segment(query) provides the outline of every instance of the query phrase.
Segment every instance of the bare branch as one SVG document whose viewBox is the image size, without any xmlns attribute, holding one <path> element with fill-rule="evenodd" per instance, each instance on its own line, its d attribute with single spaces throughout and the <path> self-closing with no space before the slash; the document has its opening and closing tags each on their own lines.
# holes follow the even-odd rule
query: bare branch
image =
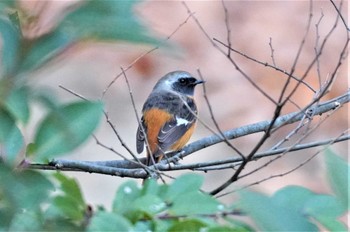
<svg viewBox="0 0 350 232">
<path fill-rule="evenodd" d="M 65 171 L 80 171 L 93 172 L 110 175 L 115 175 L 123 177 L 144 178 L 148 175 L 141 165 L 134 160 L 92 161 L 81 161 L 55 160 L 46 165 L 47 164 L 30 164 L 23 166 L 26 167 L 36 169 L 55 169 Z M 188 145 L 181 151 L 173 155 L 169 158 L 169 162 L 185 157 L 199 150 L 218 143 L 223 142 L 223 139 L 219 136 L 213 135 L 201 139 Z M 165 160 L 164 160 L 154 166 L 160 171 L 187 169 L 193 169 L 224 164 L 238 163 L 242 161 L 242 157 L 230 158 L 232 159 L 214 161 L 206 163 L 202 163 L 178 166 L 178 165 L 169 166 Z M 265 121 L 248 125 L 231 130 L 223 131 L 223 133 L 227 139 L 233 139 L 255 133 L 264 131 L 271 125 L 271 121 Z M 341 96 L 313 107 L 311 108 L 315 115 L 320 115 L 324 113 L 340 107 L 350 101 L 350 92 L 348 92 Z M 265 152 L 255 154 L 251 159 L 252 160 L 274 155 L 283 153 L 287 150 L 291 151 L 295 151 L 328 144 L 330 140 L 326 140 L 305 144 L 300 144 L 293 147 L 281 148 Z M 304 112 L 296 112 L 281 116 L 276 119 L 273 127 L 277 127 L 299 121 L 304 117 Z M 349 136 L 344 136 L 334 141 L 339 142 L 350 139 Z M 145 162 L 145 158 L 139 158 L 140 162 L 144 164 Z M 91 163 L 92 167 L 88 167 Z"/>
<path fill-rule="evenodd" d="M 125 72 L 125 73 L 130 69 L 142 58 L 160 48 L 158 47 L 160 46 L 156 46 L 147 51 L 142 54 L 133 61 L 125 68 L 124 67 L 123 71 L 116 75 L 113 79 L 107 86 L 103 91 L 102 94 L 101 99 L 103 99 L 106 93 L 109 89 L 116 81 L 119 77 L 123 75 L 123 72 Z M 190 13 L 185 20 L 181 23 L 175 29 L 171 34 L 166 37 L 164 41 L 168 41 L 182 26 L 186 24 L 189 19 L 192 15 Z"/>
<path fill-rule="evenodd" d="M 342 21 L 347 31 L 350 31 L 350 29 L 345 20 L 340 10 L 343 3 L 343 1 L 340 1 L 340 4 L 339 9 L 338 9 L 333 0 L 330 0 L 331 3 L 334 7 Z"/>
</svg>

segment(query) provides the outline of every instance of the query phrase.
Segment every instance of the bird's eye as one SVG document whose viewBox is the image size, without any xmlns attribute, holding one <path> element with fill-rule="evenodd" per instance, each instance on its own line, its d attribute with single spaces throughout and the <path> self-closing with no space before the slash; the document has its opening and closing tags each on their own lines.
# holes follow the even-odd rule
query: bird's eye
<svg viewBox="0 0 350 232">
<path fill-rule="evenodd" d="M 179 82 L 181 85 L 186 85 L 188 81 L 187 80 L 186 78 L 181 78 L 180 77 Z"/>
</svg>

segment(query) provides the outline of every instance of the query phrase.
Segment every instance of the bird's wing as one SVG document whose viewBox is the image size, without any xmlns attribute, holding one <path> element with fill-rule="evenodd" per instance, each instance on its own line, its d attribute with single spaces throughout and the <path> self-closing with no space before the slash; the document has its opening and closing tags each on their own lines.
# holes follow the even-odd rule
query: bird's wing
<svg viewBox="0 0 350 232">
<path fill-rule="evenodd" d="M 192 127 L 196 120 L 197 110 L 193 101 L 193 99 L 188 99 L 187 102 L 183 102 L 182 109 L 176 113 L 171 120 L 164 124 L 160 131 L 158 135 L 158 139 L 161 150 L 166 151 L 182 137 L 188 130 L 188 129 Z"/>
<path fill-rule="evenodd" d="M 142 152 L 144 148 L 145 138 L 145 136 L 143 132 L 144 129 L 145 134 L 147 129 L 145 124 L 144 122 L 144 118 L 142 117 L 140 122 L 141 124 L 141 125 L 139 125 L 136 136 L 136 144 L 137 152 L 138 154 L 142 153 Z M 143 131 L 142 129 L 143 127 Z M 142 124 L 142 127 L 141 126 Z"/>
</svg>

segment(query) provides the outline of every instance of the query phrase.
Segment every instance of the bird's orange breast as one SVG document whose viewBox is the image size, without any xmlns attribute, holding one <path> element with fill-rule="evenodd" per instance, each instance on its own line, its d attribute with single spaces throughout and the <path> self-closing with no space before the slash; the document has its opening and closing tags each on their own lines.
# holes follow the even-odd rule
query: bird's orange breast
<svg viewBox="0 0 350 232">
<path fill-rule="evenodd" d="M 152 152 L 152 154 L 156 153 L 158 149 L 158 138 L 159 132 L 163 126 L 166 122 L 172 119 L 172 116 L 167 111 L 158 109 L 157 108 L 153 108 L 146 111 L 145 111 L 143 115 L 145 124 L 147 129 L 147 139 L 150 151 Z"/>
</svg>

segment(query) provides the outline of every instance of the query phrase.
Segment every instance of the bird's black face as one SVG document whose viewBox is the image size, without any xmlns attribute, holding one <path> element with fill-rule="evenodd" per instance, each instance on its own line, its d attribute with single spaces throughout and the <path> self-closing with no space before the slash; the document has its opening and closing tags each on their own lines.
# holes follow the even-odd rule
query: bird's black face
<svg viewBox="0 0 350 232">
<path fill-rule="evenodd" d="M 187 76 L 185 77 L 179 77 L 173 84 L 173 89 L 178 92 L 189 95 L 193 95 L 194 93 L 194 89 L 197 84 L 201 84 L 204 83 L 204 82 L 193 77 L 189 77 Z"/>
</svg>

